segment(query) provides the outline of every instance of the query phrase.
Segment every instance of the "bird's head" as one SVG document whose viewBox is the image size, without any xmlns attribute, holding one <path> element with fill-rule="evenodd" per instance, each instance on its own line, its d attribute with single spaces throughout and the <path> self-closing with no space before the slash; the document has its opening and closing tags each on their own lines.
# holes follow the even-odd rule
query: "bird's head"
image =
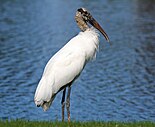
<svg viewBox="0 0 155 127">
<path fill-rule="evenodd" d="M 110 42 L 109 37 L 108 36 L 99 24 L 88 11 L 84 8 L 79 8 L 76 13 L 76 14 L 75 18 L 77 23 L 82 31 L 84 31 L 88 28 L 89 28 L 87 24 L 88 22 L 90 24 L 101 32 L 107 41 Z"/>
</svg>

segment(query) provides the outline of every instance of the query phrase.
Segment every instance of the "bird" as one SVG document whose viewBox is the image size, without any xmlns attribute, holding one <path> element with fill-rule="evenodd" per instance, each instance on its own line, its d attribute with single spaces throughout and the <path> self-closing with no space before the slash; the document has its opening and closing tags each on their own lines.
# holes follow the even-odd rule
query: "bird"
<svg viewBox="0 0 155 127">
<path fill-rule="evenodd" d="M 82 8 L 77 9 L 75 16 L 75 20 L 81 31 L 67 43 L 56 53 L 50 59 L 47 63 L 44 69 L 44 71 L 37 87 L 36 90 L 34 97 L 34 101 L 37 107 L 42 107 L 44 111 L 47 111 L 50 107 L 54 99 L 59 92 L 62 91 L 61 107 L 62 109 L 62 121 L 64 121 L 64 110 L 66 105 L 66 107 L 67 112 L 68 122 L 70 122 L 70 99 L 71 87 L 73 83 L 80 75 L 86 64 L 91 60 L 95 58 L 99 47 L 99 30 L 104 37 L 105 37 L 106 41 L 110 43 L 109 37 L 103 29 L 86 8 L 80 7 Z M 66 90 L 68 87 L 67 98 L 65 97 L 66 95 Z"/>
</svg>

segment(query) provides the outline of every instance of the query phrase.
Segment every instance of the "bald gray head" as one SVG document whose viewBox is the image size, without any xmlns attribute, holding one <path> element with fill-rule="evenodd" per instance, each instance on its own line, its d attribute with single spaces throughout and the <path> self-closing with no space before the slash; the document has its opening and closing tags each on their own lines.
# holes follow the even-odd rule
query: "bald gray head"
<svg viewBox="0 0 155 127">
<path fill-rule="evenodd" d="M 77 12 L 82 18 L 85 22 L 89 22 L 87 21 L 91 20 L 92 16 L 85 8 L 79 8 L 77 11 Z"/>
<path fill-rule="evenodd" d="M 89 27 L 87 23 L 87 15 L 86 17 L 87 14 L 85 13 L 89 12 L 84 8 L 79 8 L 76 13 L 75 18 L 76 21 L 78 25 L 81 30 L 82 31 L 86 31 Z"/>
<path fill-rule="evenodd" d="M 83 8 L 79 8 L 76 13 L 75 18 L 76 21 L 79 27 L 82 31 L 87 31 L 85 30 L 89 29 L 89 27 L 87 23 L 91 24 L 91 25 L 100 31 L 108 42 L 109 42 L 109 37 L 108 36 L 102 28 L 98 23 L 93 17 L 87 10 L 88 9 Z"/>
</svg>

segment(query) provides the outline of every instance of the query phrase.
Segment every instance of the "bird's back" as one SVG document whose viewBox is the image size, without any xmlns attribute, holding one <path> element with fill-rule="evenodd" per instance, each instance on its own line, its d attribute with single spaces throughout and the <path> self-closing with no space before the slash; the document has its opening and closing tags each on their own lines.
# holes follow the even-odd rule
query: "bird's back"
<svg viewBox="0 0 155 127">
<path fill-rule="evenodd" d="M 93 58 L 95 54 L 98 47 L 98 34 L 95 32 L 97 31 L 89 30 L 91 31 L 80 32 L 80 34 L 79 34 L 73 38 L 61 49 L 49 60 L 44 70 L 44 72 L 40 81 L 37 88 L 35 95 L 35 101 L 36 105 L 41 106 L 42 106 L 44 110 L 47 110 L 50 106 L 55 96 L 61 88 L 72 81 L 79 76 L 86 63 L 89 59 Z"/>
</svg>

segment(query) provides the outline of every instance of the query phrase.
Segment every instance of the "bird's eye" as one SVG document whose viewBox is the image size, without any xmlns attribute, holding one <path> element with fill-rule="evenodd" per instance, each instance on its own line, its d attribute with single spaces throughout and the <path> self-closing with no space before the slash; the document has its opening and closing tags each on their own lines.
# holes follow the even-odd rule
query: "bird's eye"
<svg viewBox="0 0 155 127">
<path fill-rule="evenodd" d="M 88 20 L 89 16 L 90 18 L 90 13 L 86 12 L 84 13 L 83 14 L 83 18 L 86 20 Z"/>
</svg>

